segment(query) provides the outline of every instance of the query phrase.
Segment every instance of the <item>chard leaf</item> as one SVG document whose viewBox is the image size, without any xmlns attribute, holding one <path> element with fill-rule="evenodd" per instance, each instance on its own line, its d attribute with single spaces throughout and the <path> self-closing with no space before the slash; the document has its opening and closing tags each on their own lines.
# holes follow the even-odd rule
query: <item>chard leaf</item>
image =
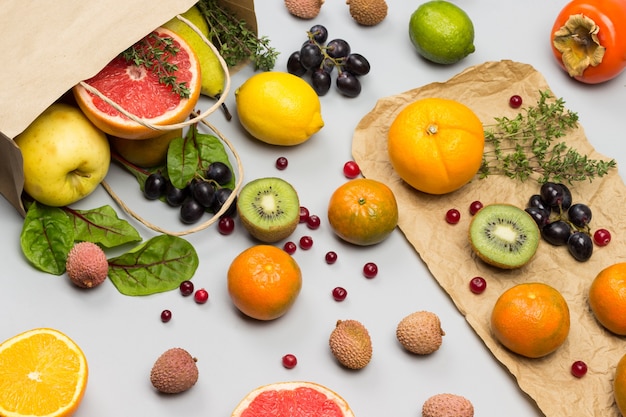
<svg viewBox="0 0 626 417">
<path fill-rule="evenodd" d="M 178 288 L 181 282 L 192 278 L 198 266 L 199 260 L 195 249 L 189 242 L 182 238 L 169 235 L 160 235 L 142 243 L 123 255 L 109 259 L 109 277 L 120 293 L 131 296 L 149 295 L 172 290 Z"/>
<path fill-rule="evenodd" d="M 222 186 L 233 190 L 236 182 L 234 171 L 229 159 L 228 155 L 221 141 L 215 136 L 208 134 L 197 134 L 197 146 L 199 154 L 200 167 L 203 177 L 210 163 L 219 161 L 227 165 L 233 174 L 230 182 Z"/>
<path fill-rule="evenodd" d="M 61 208 L 51 207 L 33 202 L 29 207 L 25 217 L 20 237 L 20 243 L 23 254 L 33 266 L 42 271 L 56 275 L 60 275 L 65 272 L 65 264 L 68 254 L 74 243 L 74 229 L 69 218 Z"/>
<path fill-rule="evenodd" d="M 75 241 L 88 241 L 99 244 L 107 248 L 115 247 L 132 242 L 140 242 L 142 239 L 137 230 L 128 222 L 118 217 L 114 209 L 107 205 L 91 210 L 75 210 L 68 207 L 64 208 L 74 228 Z"/>
<path fill-rule="evenodd" d="M 167 171 L 169 179 L 176 188 L 184 188 L 196 175 L 199 165 L 199 153 L 196 144 L 196 137 L 198 133 L 196 127 L 191 127 L 183 138 L 177 138 L 171 141 L 168 148 L 167 159 Z"/>
</svg>

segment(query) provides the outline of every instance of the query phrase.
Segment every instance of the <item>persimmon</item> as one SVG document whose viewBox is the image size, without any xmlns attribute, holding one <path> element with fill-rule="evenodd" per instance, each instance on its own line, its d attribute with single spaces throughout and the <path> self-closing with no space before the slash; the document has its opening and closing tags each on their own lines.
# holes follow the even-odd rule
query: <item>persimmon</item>
<svg viewBox="0 0 626 417">
<path fill-rule="evenodd" d="M 573 0 L 561 10 L 554 23 L 551 33 L 552 51 L 559 64 L 570 76 L 579 81 L 589 84 L 601 83 L 617 77 L 626 67 L 626 0 Z"/>
</svg>

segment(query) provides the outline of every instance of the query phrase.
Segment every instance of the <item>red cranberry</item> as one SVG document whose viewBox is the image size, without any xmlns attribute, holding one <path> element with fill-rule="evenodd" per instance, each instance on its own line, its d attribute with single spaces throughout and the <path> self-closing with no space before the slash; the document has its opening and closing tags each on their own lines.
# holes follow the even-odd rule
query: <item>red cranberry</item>
<svg viewBox="0 0 626 417">
<path fill-rule="evenodd" d="M 523 101 L 520 95 L 514 95 L 510 97 L 509 102 L 510 107 L 515 109 L 519 108 L 522 104 Z"/>
<path fill-rule="evenodd" d="M 288 161 L 286 157 L 280 156 L 282 157 L 278 157 L 275 163 L 276 168 L 280 170 L 282 170 L 286 169 L 288 165 Z"/>
<path fill-rule="evenodd" d="M 335 287 L 332 292 L 332 297 L 333 295 L 334 300 L 339 302 L 344 300 L 347 296 L 347 291 L 342 287 Z"/>
<path fill-rule="evenodd" d="M 325 256 L 325 260 L 327 264 L 334 264 L 337 260 L 337 253 L 333 251 L 328 251 Z"/>
<path fill-rule="evenodd" d="M 296 244 L 290 240 L 283 245 L 283 250 L 289 254 L 292 255 L 296 252 L 297 248 Z"/>
<path fill-rule="evenodd" d="M 282 357 L 282 363 L 285 368 L 290 369 L 294 368 L 297 364 L 297 359 L 295 355 L 291 354 L 287 354 Z"/>
<path fill-rule="evenodd" d="M 310 249 L 313 245 L 313 240 L 311 236 L 302 236 L 300 239 L 299 244 L 300 248 L 304 250 L 306 250 Z"/>
<path fill-rule="evenodd" d="M 321 220 L 319 216 L 315 215 L 310 215 L 306 221 L 308 228 L 314 230 L 319 228 L 321 224 Z"/>
<path fill-rule="evenodd" d="M 582 378 L 587 372 L 588 369 L 586 363 L 582 361 L 579 360 L 572 363 L 571 370 L 572 375 L 578 378 Z"/>
<path fill-rule="evenodd" d="M 354 161 L 349 161 L 344 164 L 343 171 L 344 174 L 346 178 L 352 179 L 357 177 L 361 174 L 360 168 L 356 162 Z"/>
<path fill-rule="evenodd" d="M 203 304 L 207 302 L 209 297 L 209 294 L 207 290 L 203 289 L 199 289 L 195 292 L 194 296 L 194 300 L 199 304 Z"/>
<path fill-rule="evenodd" d="M 376 264 L 372 262 L 369 262 L 364 265 L 363 269 L 363 273 L 366 278 L 375 278 L 378 272 L 378 268 Z"/>
<path fill-rule="evenodd" d="M 191 295 L 194 291 L 194 286 L 193 282 L 192 282 L 188 280 L 182 282 L 179 286 L 179 290 L 183 296 L 187 296 Z"/>
<path fill-rule="evenodd" d="M 479 210 L 483 208 L 483 203 L 477 200 L 472 202 L 469 207 L 469 211 L 471 215 L 475 215 Z"/>
<path fill-rule="evenodd" d="M 611 240 L 611 235 L 609 231 L 605 229 L 599 229 L 594 232 L 593 239 L 597 246 L 606 246 Z"/>
<path fill-rule="evenodd" d="M 165 310 L 162 311 L 160 316 L 161 320 L 161 321 L 165 323 L 170 321 L 172 317 L 172 314 L 170 310 L 165 309 Z"/>
<path fill-rule="evenodd" d="M 471 279 L 469 285 L 471 292 L 475 294 L 479 294 L 483 293 L 486 289 L 487 284 L 485 279 L 482 277 L 478 276 Z"/>
<path fill-rule="evenodd" d="M 445 220 L 450 224 L 457 224 L 460 220 L 461 215 L 459 211 L 459 210 L 452 208 L 454 209 L 449 209 L 446 213 Z"/>
<path fill-rule="evenodd" d="M 218 224 L 218 229 L 219 233 L 223 235 L 227 235 L 231 234 L 234 230 L 235 226 L 235 222 L 232 218 L 228 216 L 224 216 L 219 219 Z"/>
<path fill-rule="evenodd" d="M 300 206 L 299 211 L 299 223 L 306 223 L 308 218 L 310 214 L 308 208 L 304 207 L 305 206 Z"/>
</svg>

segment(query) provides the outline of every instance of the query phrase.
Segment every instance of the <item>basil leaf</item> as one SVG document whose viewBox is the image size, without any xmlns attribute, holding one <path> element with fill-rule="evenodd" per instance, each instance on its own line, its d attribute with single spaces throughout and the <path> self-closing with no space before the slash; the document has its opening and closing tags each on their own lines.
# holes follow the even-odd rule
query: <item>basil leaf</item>
<svg viewBox="0 0 626 417">
<path fill-rule="evenodd" d="M 132 242 L 140 242 L 142 239 L 138 231 L 128 222 L 119 218 L 112 207 L 107 205 L 91 210 L 76 210 L 66 207 L 64 209 L 73 224 L 75 237 L 75 241 L 88 241 L 99 244 L 107 248 L 115 247 Z"/>
<path fill-rule="evenodd" d="M 167 159 L 167 171 L 169 179 L 174 186 L 181 189 L 185 187 L 194 177 L 198 171 L 199 155 L 196 145 L 196 136 L 198 132 L 196 128 L 190 128 L 185 137 L 181 138 L 177 138 L 171 141 L 168 148 Z"/>
<path fill-rule="evenodd" d="M 131 296 L 137 296 L 148 295 L 171 290 L 178 288 L 181 282 L 192 278 L 197 268 L 199 261 L 197 254 L 193 246 L 183 238 L 169 235 L 159 235 L 137 246 L 127 253 L 109 260 L 109 277 L 120 293 Z"/>
<path fill-rule="evenodd" d="M 29 207 L 25 217 L 20 237 L 21 248 L 24 255 L 31 264 L 41 271 L 57 275 L 64 273 L 67 256 L 74 243 L 74 229 L 69 218 L 61 208 L 54 207 L 33 203 Z"/>
</svg>

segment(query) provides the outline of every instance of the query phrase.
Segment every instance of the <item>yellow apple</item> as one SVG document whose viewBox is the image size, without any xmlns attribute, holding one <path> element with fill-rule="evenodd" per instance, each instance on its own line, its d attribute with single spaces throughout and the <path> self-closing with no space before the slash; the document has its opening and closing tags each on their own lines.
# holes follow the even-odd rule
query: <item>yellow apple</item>
<svg viewBox="0 0 626 417">
<path fill-rule="evenodd" d="M 127 139 L 110 136 L 109 139 L 112 149 L 129 162 L 140 167 L 149 168 L 163 164 L 166 159 L 169 144 L 173 139 L 182 137 L 183 133 L 183 129 L 174 129 L 167 131 L 158 137 L 146 139 Z"/>
<path fill-rule="evenodd" d="M 69 205 L 91 194 L 106 176 L 110 165 L 110 146 L 106 135 L 92 124 L 77 107 L 56 102 L 50 106 L 40 115 L 21 133 L 14 139 L 21 151 L 23 159 L 24 181 L 24 191 L 37 201 L 46 205 L 59 207 Z"/>
</svg>

